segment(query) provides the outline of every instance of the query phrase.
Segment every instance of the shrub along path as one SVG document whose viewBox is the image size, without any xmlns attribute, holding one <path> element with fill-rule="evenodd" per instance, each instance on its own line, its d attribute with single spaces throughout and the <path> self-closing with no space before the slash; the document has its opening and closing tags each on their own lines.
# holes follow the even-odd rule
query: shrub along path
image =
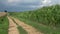
<svg viewBox="0 0 60 34">
<path fill-rule="evenodd" d="M 15 18 L 11 17 L 10 18 L 12 19 L 20 26 L 25 30 L 29 33 L 27 34 L 44 34 L 38 31 L 33 27 L 29 25 L 24 23 L 25 22 L 22 22 L 19 20 Z"/>
</svg>

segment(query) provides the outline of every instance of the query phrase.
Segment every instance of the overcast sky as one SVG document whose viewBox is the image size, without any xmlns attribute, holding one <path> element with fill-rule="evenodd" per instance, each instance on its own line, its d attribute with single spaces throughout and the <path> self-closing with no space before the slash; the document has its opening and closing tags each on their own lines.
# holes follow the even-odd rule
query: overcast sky
<svg viewBox="0 0 60 34">
<path fill-rule="evenodd" d="M 0 0 L 0 11 L 8 10 L 9 11 L 18 11 L 31 10 L 35 9 L 45 6 L 47 6 L 55 4 L 60 4 L 60 0 Z"/>
</svg>

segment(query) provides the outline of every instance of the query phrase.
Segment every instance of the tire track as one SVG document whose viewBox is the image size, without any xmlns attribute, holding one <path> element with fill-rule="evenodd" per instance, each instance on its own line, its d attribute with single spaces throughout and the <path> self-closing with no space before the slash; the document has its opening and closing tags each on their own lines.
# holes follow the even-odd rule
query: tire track
<svg viewBox="0 0 60 34">
<path fill-rule="evenodd" d="M 15 18 L 11 17 L 13 19 L 14 19 L 15 22 L 25 30 L 29 33 L 27 34 L 44 34 L 38 31 L 33 27 L 29 25 L 24 23 L 25 22 L 22 22 L 19 20 Z"/>
<path fill-rule="evenodd" d="M 9 29 L 8 34 L 19 34 L 19 32 L 17 28 L 17 26 L 10 17 L 8 17 L 9 21 L 9 27 L 8 31 Z"/>
</svg>

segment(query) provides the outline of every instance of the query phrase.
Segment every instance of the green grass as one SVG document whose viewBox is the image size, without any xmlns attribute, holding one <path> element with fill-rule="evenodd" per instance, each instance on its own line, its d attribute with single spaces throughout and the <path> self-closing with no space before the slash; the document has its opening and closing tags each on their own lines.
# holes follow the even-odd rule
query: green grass
<svg viewBox="0 0 60 34">
<path fill-rule="evenodd" d="M 19 29 L 20 34 L 28 34 L 27 31 L 26 31 L 20 26 L 18 26 L 18 31 Z"/>
<path fill-rule="evenodd" d="M 0 34 L 8 34 L 8 30 L 9 26 L 8 18 L 5 16 L 1 17 L 0 18 Z"/>
<path fill-rule="evenodd" d="M 17 24 L 15 25 L 19 26 L 17 27 L 20 33 L 21 34 L 28 34 L 26 31 L 14 21 L 15 20 L 11 18 L 14 22 L 15 23 Z"/>
</svg>

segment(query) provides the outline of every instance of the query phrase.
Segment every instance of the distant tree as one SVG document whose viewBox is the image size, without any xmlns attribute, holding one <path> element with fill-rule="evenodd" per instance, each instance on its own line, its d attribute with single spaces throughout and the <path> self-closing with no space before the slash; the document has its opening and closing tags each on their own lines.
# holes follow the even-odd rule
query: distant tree
<svg viewBox="0 0 60 34">
<path fill-rule="evenodd" d="M 7 10 L 3 11 L 6 13 L 7 16 L 8 14 Z"/>
<path fill-rule="evenodd" d="M 6 12 L 7 12 L 7 10 L 3 11 Z"/>
</svg>

